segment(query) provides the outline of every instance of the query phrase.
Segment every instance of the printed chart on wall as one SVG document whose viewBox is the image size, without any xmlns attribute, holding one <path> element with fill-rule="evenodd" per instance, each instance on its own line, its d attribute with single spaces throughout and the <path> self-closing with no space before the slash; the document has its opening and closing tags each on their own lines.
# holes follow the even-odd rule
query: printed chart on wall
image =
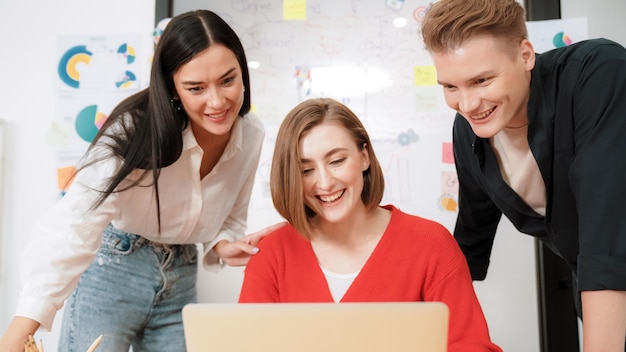
<svg viewBox="0 0 626 352">
<path fill-rule="evenodd" d="M 534 46 L 535 51 L 539 53 L 545 52 L 552 49 L 568 46 L 577 42 L 588 39 L 588 26 L 586 17 L 553 20 L 535 21 L 527 22 L 529 37 Z"/>
<path fill-rule="evenodd" d="M 85 151 L 116 104 L 127 96 L 138 91 L 140 84 L 141 65 L 136 48 L 139 48 L 140 35 L 69 36 L 58 37 L 58 51 L 56 81 L 57 94 L 54 118 L 48 136 L 49 142 L 57 151 L 57 178 L 59 190 L 63 194 L 70 182 L 70 177 L 75 169 L 76 164 Z"/>
<path fill-rule="evenodd" d="M 419 34 L 420 23 L 429 5 L 427 1 L 389 0 L 361 1 L 265 0 L 212 2 L 210 8 L 231 24 L 242 40 L 250 66 L 253 110 L 264 122 L 267 132 L 266 142 L 251 206 L 251 218 L 262 218 L 273 209 L 269 191 L 269 171 L 276 132 L 281 120 L 290 109 L 305 99 L 324 96 L 334 98 L 346 104 L 361 118 L 372 138 L 375 150 L 385 171 L 386 189 L 383 204 L 392 203 L 406 211 L 437 220 L 451 227 L 457 212 L 457 186 L 451 143 L 451 129 L 454 113 L 445 104 L 441 87 L 436 84 L 436 76 L 431 57 L 424 49 Z"/>
</svg>

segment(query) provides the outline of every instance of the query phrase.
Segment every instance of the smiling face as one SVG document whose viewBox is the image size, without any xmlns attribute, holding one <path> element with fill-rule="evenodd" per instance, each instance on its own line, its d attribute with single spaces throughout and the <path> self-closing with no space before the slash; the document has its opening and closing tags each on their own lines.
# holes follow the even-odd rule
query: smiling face
<svg viewBox="0 0 626 352">
<path fill-rule="evenodd" d="M 224 136 L 229 134 L 233 125 L 237 118 L 244 100 L 244 87 L 241 69 L 236 57 L 232 51 L 223 45 L 219 44 L 214 44 L 194 57 L 188 62 L 180 67 L 173 77 L 176 92 L 188 117 L 196 138 L 202 138 L 202 136 Z"/>
<path fill-rule="evenodd" d="M 349 131 L 339 123 L 327 122 L 313 128 L 302 136 L 300 141 L 302 181 L 305 204 L 318 215 L 318 220 L 333 223 L 337 223 L 352 217 L 359 211 L 365 211 L 365 207 L 361 197 L 364 185 L 363 172 L 369 168 L 369 157 L 366 148 L 358 147 Z"/>
<path fill-rule="evenodd" d="M 470 124 L 475 134 L 482 138 L 491 138 L 506 127 L 519 127 L 528 124 L 527 105 L 530 89 L 530 74 L 535 62 L 534 50 L 529 40 L 523 40 L 518 47 L 511 48 L 491 35 L 481 35 L 472 38 L 456 48 L 433 53 L 433 58 L 437 73 L 438 82 L 443 86 L 446 103 L 464 117 Z"/>
</svg>

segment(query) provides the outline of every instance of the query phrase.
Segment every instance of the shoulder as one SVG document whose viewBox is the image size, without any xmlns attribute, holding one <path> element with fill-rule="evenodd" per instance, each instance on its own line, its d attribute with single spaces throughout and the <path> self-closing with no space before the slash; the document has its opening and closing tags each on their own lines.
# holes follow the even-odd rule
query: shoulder
<svg viewBox="0 0 626 352">
<path fill-rule="evenodd" d="M 562 48 L 554 49 L 537 55 L 537 67 L 540 69 L 544 67 L 547 69 L 554 69 L 554 67 L 565 66 L 573 63 L 587 65 L 600 64 L 617 59 L 621 61 L 626 60 L 626 49 L 618 43 L 605 38 L 599 38 L 581 41 Z"/>
<path fill-rule="evenodd" d="M 440 237 L 446 239 L 451 238 L 452 236 L 449 230 L 439 222 L 404 212 L 393 206 L 387 206 L 386 208 L 391 209 L 392 213 L 392 220 L 391 218 L 390 226 L 406 229 L 402 232 L 405 232 L 411 236 L 427 236 L 435 238 Z"/>
<path fill-rule="evenodd" d="M 292 225 L 285 223 L 286 224 L 277 229 L 273 231 L 264 237 L 259 244 L 259 248 L 262 250 L 265 249 L 271 249 L 275 250 L 279 248 L 297 247 L 308 243 L 308 241 L 305 237 L 298 233 L 296 229 Z"/>
<path fill-rule="evenodd" d="M 249 113 L 240 118 L 243 127 L 244 133 L 259 136 L 264 137 L 265 133 L 265 129 L 263 124 L 260 119 L 254 113 Z"/>
<path fill-rule="evenodd" d="M 438 261 L 444 258 L 458 260 L 463 257 L 459 247 L 456 241 L 449 230 L 439 222 L 418 216 L 406 213 L 395 208 L 392 208 L 392 218 L 388 230 L 393 239 L 391 246 L 394 250 L 407 253 L 416 258 L 421 258 L 420 261 L 427 260 L 431 260 Z"/>
<path fill-rule="evenodd" d="M 566 51 L 571 51 L 574 56 L 584 57 L 610 55 L 618 54 L 623 56 L 626 52 L 626 49 L 620 44 L 611 40 L 603 38 L 599 38 L 597 39 L 592 39 L 579 42 L 572 45 L 566 48 Z"/>
<path fill-rule="evenodd" d="M 249 113 L 241 117 L 240 116 L 237 123 L 238 137 L 241 148 L 244 151 L 255 151 L 260 153 L 265 136 L 265 129 L 260 119 L 256 115 Z"/>
</svg>

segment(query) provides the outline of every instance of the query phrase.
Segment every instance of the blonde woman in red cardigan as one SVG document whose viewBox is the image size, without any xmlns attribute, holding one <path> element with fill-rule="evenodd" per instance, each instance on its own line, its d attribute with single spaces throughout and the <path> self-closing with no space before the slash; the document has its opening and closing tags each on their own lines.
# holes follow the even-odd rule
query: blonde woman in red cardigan
<svg viewBox="0 0 626 352">
<path fill-rule="evenodd" d="M 269 235 L 259 244 L 260 252 L 251 259 L 245 270 L 240 302 L 357 302 L 384 301 L 441 301 L 447 304 L 450 312 L 449 351 L 502 351 L 490 340 L 487 324 L 473 288 L 468 267 L 458 246 L 447 229 L 438 223 L 402 212 L 392 205 L 379 206 L 384 188 L 384 177 L 367 133 L 356 115 L 346 106 L 332 99 L 312 99 L 301 103 L 288 113 L 278 132 L 270 177 L 272 199 L 277 210 L 289 223 Z"/>
</svg>

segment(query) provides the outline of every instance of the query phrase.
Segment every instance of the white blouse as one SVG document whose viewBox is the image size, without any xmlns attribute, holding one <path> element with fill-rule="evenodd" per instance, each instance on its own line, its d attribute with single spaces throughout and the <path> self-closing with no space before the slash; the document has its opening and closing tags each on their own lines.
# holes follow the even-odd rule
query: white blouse
<svg viewBox="0 0 626 352">
<path fill-rule="evenodd" d="M 121 230 L 142 236 L 152 241 L 169 244 L 189 244 L 202 243 L 204 249 L 203 264 L 209 271 L 221 269 L 216 253 L 211 248 L 222 239 L 233 240 L 245 234 L 248 207 L 264 137 L 264 129 L 259 119 L 250 113 L 234 124 L 231 136 L 222 156 L 211 172 L 201 180 L 199 175 L 203 151 L 197 143 L 190 126 L 183 131 L 183 152 L 175 163 L 162 169 L 158 182 L 159 188 L 161 219 L 161 233 L 158 232 L 157 212 L 153 187 L 149 186 L 152 178 L 150 174 L 140 184 L 148 187 L 136 186 L 121 192 L 114 192 L 95 210 L 89 209 L 100 194 L 96 189 L 101 189 L 102 183 L 115 173 L 120 164 L 120 160 L 111 158 L 80 171 L 67 192 L 45 216 L 34 226 L 34 233 L 24 254 L 21 266 L 23 287 L 16 314 L 39 321 L 44 329 L 50 329 L 55 315 L 76 286 L 80 276 L 92 262 L 101 244 L 102 232 L 109 223 Z M 136 170 L 129 175 L 129 180 L 139 175 L 140 171 Z"/>
</svg>

